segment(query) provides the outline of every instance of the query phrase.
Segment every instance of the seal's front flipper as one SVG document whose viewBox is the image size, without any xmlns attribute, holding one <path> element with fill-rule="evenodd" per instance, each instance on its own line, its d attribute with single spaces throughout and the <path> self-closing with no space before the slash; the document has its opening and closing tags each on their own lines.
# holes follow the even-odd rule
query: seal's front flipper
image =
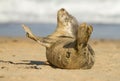
<svg viewBox="0 0 120 81">
<path fill-rule="evenodd" d="M 83 23 L 79 26 L 78 30 L 77 39 L 77 45 L 78 49 L 80 49 L 86 47 L 91 34 L 93 30 L 92 26 L 90 25 L 85 24 L 87 23 Z"/>
<path fill-rule="evenodd" d="M 26 33 L 26 36 L 31 39 L 37 42 L 41 45 L 46 47 L 50 47 L 51 44 L 48 42 L 47 42 L 45 38 L 35 36 L 30 29 L 30 28 L 24 25 L 22 25 L 22 26 Z"/>
</svg>

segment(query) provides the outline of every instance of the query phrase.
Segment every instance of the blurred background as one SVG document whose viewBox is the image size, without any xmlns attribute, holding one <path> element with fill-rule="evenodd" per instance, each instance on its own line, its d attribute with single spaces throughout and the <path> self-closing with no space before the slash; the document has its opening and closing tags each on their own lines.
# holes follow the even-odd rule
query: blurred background
<svg viewBox="0 0 120 81">
<path fill-rule="evenodd" d="M 92 38 L 101 39 L 120 39 L 120 0 L 0 0 L 0 36 L 19 37 L 24 37 L 25 35 L 25 33 L 22 28 L 21 25 L 24 24 L 28 25 L 36 35 L 41 36 L 47 36 L 47 35 L 52 33 L 55 30 L 57 22 L 57 12 L 60 8 L 64 8 L 71 14 L 76 17 L 76 19 L 80 22 L 78 23 L 87 22 L 88 24 L 92 24 L 94 28 L 94 31 L 92 35 Z"/>
</svg>

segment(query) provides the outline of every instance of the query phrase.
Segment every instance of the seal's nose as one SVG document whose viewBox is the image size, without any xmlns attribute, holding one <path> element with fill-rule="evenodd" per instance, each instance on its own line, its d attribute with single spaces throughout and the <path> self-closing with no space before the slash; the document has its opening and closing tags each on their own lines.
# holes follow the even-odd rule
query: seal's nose
<svg viewBox="0 0 120 81">
<path fill-rule="evenodd" d="M 61 11 L 65 11 L 65 9 L 63 8 L 61 8 Z"/>
</svg>

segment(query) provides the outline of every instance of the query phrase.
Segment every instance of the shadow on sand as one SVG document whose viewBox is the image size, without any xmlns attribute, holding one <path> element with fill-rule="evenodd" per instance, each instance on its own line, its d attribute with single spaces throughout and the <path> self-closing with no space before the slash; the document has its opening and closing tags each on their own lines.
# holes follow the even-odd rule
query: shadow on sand
<svg viewBox="0 0 120 81">
<path fill-rule="evenodd" d="M 46 61 L 40 61 L 26 60 L 21 60 L 21 62 L 17 62 L 9 61 L 0 60 L 0 63 L 4 63 L 18 65 L 28 65 L 27 68 L 41 69 L 42 68 L 38 66 L 44 65 L 46 66 L 50 66 L 55 69 L 57 68 L 57 67 L 51 64 L 50 64 Z"/>
<path fill-rule="evenodd" d="M 17 63 L 10 61 L 8 61 L 0 60 L 0 63 L 7 63 L 17 65 L 21 65 L 19 64 L 24 65 L 50 65 L 45 62 L 47 61 L 39 61 L 27 60 L 21 60 L 21 62 Z"/>
</svg>

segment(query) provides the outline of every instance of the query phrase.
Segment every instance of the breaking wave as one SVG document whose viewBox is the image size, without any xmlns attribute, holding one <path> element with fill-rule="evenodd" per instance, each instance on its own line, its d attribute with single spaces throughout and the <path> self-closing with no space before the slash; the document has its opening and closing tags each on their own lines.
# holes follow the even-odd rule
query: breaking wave
<svg viewBox="0 0 120 81">
<path fill-rule="evenodd" d="M 55 23 L 56 21 L 56 14 L 59 8 L 64 8 L 77 18 L 79 22 L 83 22 L 96 23 L 120 23 L 120 0 L 0 0 L 0 21 L 1 23 L 10 22 L 40 22 L 51 23 Z"/>
</svg>

